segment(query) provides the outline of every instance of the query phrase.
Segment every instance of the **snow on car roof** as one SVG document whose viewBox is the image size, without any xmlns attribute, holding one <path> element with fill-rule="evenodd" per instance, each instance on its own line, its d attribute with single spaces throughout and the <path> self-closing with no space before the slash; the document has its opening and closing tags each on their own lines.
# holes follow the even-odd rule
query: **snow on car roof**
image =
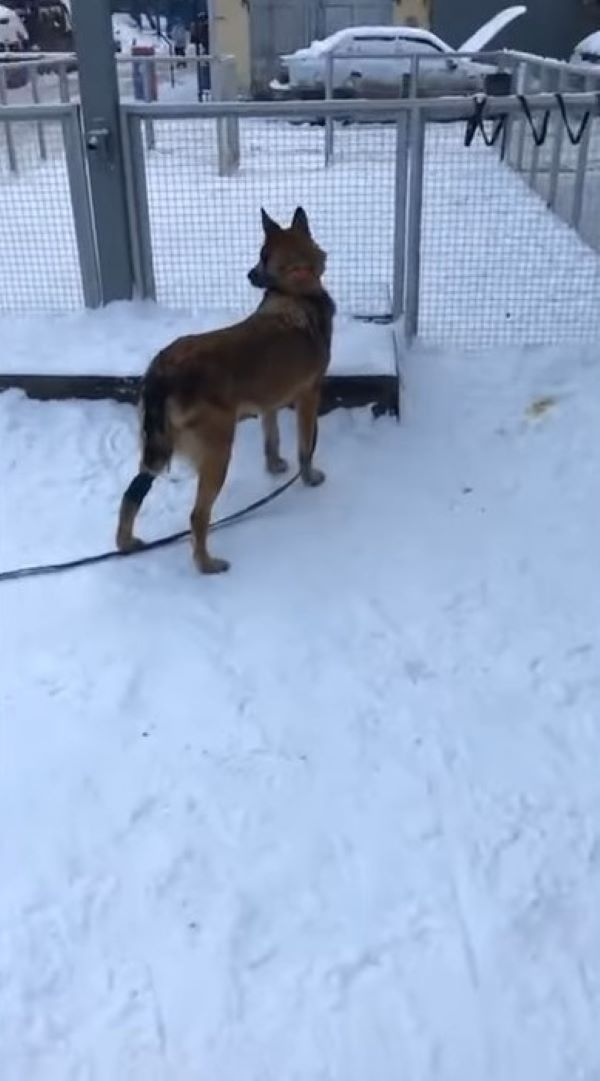
<svg viewBox="0 0 600 1081">
<path fill-rule="evenodd" d="M 296 51 L 287 55 L 294 56 L 319 57 L 329 52 L 345 42 L 350 35 L 356 38 L 368 38 L 392 34 L 396 36 L 401 35 L 408 38 L 423 39 L 434 42 L 446 51 L 452 51 L 446 43 L 428 30 L 395 24 L 386 25 L 371 25 L 355 27 L 350 27 L 340 30 L 326 38 L 313 41 L 310 46 L 296 50 Z"/>
</svg>

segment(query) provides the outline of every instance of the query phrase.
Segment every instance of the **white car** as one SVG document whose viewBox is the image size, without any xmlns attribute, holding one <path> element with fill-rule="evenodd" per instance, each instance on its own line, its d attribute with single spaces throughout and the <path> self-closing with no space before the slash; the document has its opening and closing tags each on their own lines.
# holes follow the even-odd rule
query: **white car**
<svg viewBox="0 0 600 1081">
<path fill-rule="evenodd" d="M 8 89 L 18 88 L 28 82 L 28 73 L 26 67 L 12 67 L 12 61 L 18 61 L 28 41 L 28 35 L 24 25 L 18 14 L 5 6 L 0 5 L 0 62 L 2 66 L 5 84 Z"/>
<path fill-rule="evenodd" d="M 329 37 L 281 58 L 283 67 L 280 78 L 271 81 L 271 89 L 280 96 L 284 94 L 313 95 L 324 90 L 327 80 L 328 56 L 337 57 L 331 65 L 332 89 L 338 93 L 349 92 L 361 96 L 378 96 L 404 85 L 410 76 L 412 56 L 419 55 L 419 94 L 461 94 L 478 92 L 487 88 L 489 77 L 499 73 L 496 67 L 452 56 L 454 52 L 473 53 L 481 51 L 512 21 L 526 12 L 526 6 L 518 5 L 505 9 L 484 25 L 456 51 L 431 31 L 398 25 L 354 27 L 339 31 Z"/>
<path fill-rule="evenodd" d="M 596 31 L 585 38 L 576 46 L 570 59 L 570 63 L 580 65 L 591 65 L 597 68 L 600 75 L 600 31 Z"/>
</svg>

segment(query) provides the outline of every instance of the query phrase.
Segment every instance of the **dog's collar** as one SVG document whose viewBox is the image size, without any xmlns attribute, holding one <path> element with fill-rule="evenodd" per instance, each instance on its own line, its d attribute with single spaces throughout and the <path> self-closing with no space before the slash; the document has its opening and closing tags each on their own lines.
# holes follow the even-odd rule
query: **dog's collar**
<svg viewBox="0 0 600 1081">
<path fill-rule="evenodd" d="M 302 266 L 298 266 L 288 271 L 288 276 L 293 280 L 301 281 L 308 280 L 314 280 L 314 274 L 310 267 Z"/>
</svg>

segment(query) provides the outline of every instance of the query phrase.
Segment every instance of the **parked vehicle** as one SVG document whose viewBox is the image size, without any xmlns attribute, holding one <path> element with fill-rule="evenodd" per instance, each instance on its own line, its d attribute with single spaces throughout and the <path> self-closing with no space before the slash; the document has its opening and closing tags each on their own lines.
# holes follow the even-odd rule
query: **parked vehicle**
<svg viewBox="0 0 600 1081">
<path fill-rule="evenodd" d="M 9 89 L 17 88 L 26 84 L 28 80 L 28 72 L 26 67 L 14 67 L 15 61 L 20 60 L 28 42 L 28 36 L 25 26 L 16 12 L 5 6 L 0 6 L 0 63 L 3 69 L 5 86 Z"/>
<path fill-rule="evenodd" d="M 279 78 L 272 81 L 271 88 L 277 97 L 323 97 L 327 78 L 328 56 L 339 56 L 332 64 L 332 88 L 336 96 L 387 97 L 400 90 L 404 95 L 409 92 L 412 57 L 419 55 L 418 94 L 428 96 L 472 94 L 477 92 L 508 93 L 510 88 L 510 77 L 495 66 L 451 55 L 456 52 L 471 53 L 482 51 L 503 28 L 526 11 L 526 6 L 518 5 L 505 9 L 484 25 L 456 51 L 431 31 L 399 25 L 354 27 L 342 30 L 321 41 L 315 41 L 308 47 L 281 57 L 282 68 Z"/>
<path fill-rule="evenodd" d="M 571 63 L 579 65 L 590 65 L 597 70 L 600 76 L 600 31 L 596 31 L 585 38 L 577 44 L 570 58 Z"/>
</svg>

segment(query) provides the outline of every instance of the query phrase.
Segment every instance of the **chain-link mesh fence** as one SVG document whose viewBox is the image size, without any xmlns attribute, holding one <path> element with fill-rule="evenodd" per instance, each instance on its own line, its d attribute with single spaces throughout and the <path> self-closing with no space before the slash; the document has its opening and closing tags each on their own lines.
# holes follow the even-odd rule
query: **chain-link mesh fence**
<svg viewBox="0 0 600 1081">
<path fill-rule="evenodd" d="M 419 338 L 430 343 L 467 347 L 544 344 L 565 341 L 594 341 L 600 332 L 600 259 L 597 251 L 557 213 L 550 211 L 542 197 L 528 184 L 528 169 L 518 171 L 501 158 L 501 142 L 490 148 L 477 133 L 470 146 L 465 146 L 465 124 L 461 123 L 427 123 L 423 169 Z"/>
<path fill-rule="evenodd" d="M 60 119 L 34 122 L 24 120 L 3 122 L 0 110 L 0 310 L 12 312 L 52 312 L 80 308 L 83 303 L 83 291 L 75 229 L 63 124 Z"/>
<path fill-rule="evenodd" d="M 306 207 L 316 238 L 328 253 L 327 283 L 343 312 L 372 317 L 390 316 L 402 280 L 411 287 L 411 263 L 416 241 L 420 254 L 417 292 L 419 337 L 428 343 L 466 347 L 596 340 L 600 329 L 597 171 L 600 120 L 590 113 L 584 153 L 562 134 L 558 171 L 553 167 L 561 118 L 558 101 L 548 99 L 548 134 L 534 159 L 525 146 L 521 167 L 514 157 L 520 117 L 514 98 L 509 140 L 488 148 L 479 133 L 465 146 L 465 105 L 460 106 L 460 120 L 440 124 L 444 106 L 397 104 L 398 117 L 427 116 L 422 175 L 422 203 L 413 201 L 421 167 L 414 143 L 414 125 L 388 123 L 391 110 L 374 105 L 368 115 L 357 104 L 344 103 L 345 123 L 336 121 L 332 155 L 326 167 L 324 125 L 300 121 L 284 108 L 274 117 L 251 115 L 261 110 L 232 104 L 218 114 L 239 120 L 240 162 L 228 175 L 220 175 L 216 111 L 197 106 L 180 117 L 172 107 L 128 107 L 127 116 L 142 127 L 152 113 L 154 136 L 137 156 L 148 206 L 147 250 L 151 252 L 156 299 L 167 305 L 200 312 L 249 310 L 257 297 L 245 278 L 261 247 L 260 206 L 285 224 L 298 203 Z M 81 204 L 90 211 L 75 105 L 61 107 L 75 112 L 67 155 L 60 118 L 6 120 L 11 111 L 0 113 L 0 241 L 3 258 L 0 273 L 0 307 L 10 311 L 68 310 L 83 305 L 81 281 Z M 570 208 L 583 176 L 578 227 L 573 229 Z M 73 198 L 73 155 L 80 180 L 78 200 Z M 558 176 L 554 212 L 546 186 Z M 406 197 L 400 173 L 408 163 Z M 407 227 L 406 270 L 403 274 L 405 223 Z"/>
<path fill-rule="evenodd" d="M 335 160 L 328 169 L 323 165 L 323 128 L 317 124 L 249 119 L 240 120 L 240 170 L 230 177 L 218 177 L 215 120 L 155 120 L 153 150 L 146 146 L 145 159 L 151 239 L 157 300 L 168 305 L 197 309 L 238 309 L 256 302 L 256 294 L 246 280 L 247 271 L 256 262 L 262 241 L 259 212 L 262 205 L 280 222 L 288 223 L 297 204 L 305 206 L 315 237 L 328 254 L 327 282 L 342 311 L 374 316 L 391 313 L 394 230 L 395 125 L 342 125 L 336 133 Z"/>
<path fill-rule="evenodd" d="M 600 253 L 600 118 L 589 110 L 561 108 L 558 101 L 546 123 L 544 115 L 532 121 L 524 114 L 512 126 L 507 160 L 526 182 L 563 221 L 577 229 L 586 243 Z M 565 90 L 578 93 L 600 91 L 600 74 L 576 75 L 559 68 L 552 79 L 546 78 L 547 88 L 559 93 Z"/>
</svg>

